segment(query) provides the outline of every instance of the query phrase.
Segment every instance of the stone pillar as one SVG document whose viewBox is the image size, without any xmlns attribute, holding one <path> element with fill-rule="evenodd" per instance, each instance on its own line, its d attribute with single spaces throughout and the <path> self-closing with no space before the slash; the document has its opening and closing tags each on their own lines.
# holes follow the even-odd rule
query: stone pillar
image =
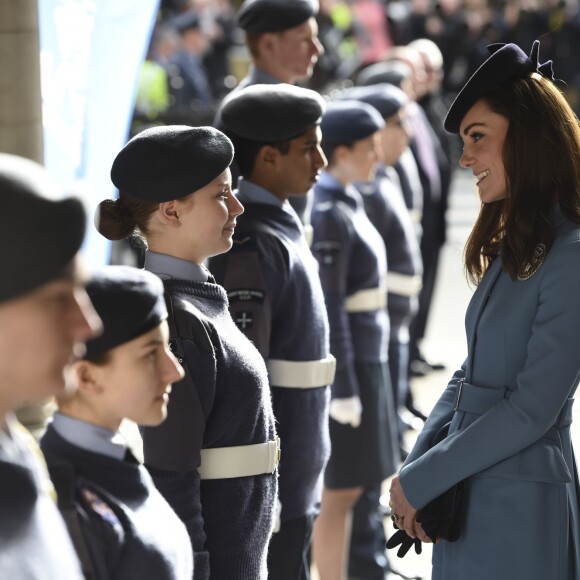
<svg viewBox="0 0 580 580">
<path fill-rule="evenodd" d="M 38 9 L 36 0 L 0 0 L 0 151 L 20 155 L 42 163 L 43 159 L 40 75 L 40 62 Z"/>
<path fill-rule="evenodd" d="M 15 154 L 43 163 L 43 154 L 40 67 L 40 49 L 37 0 L 0 0 L 0 152 Z M 42 432 L 46 420 L 53 410 L 52 402 L 44 404 L 32 405 L 21 410 L 18 414 L 20 420 L 36 437 Z"/>
</svg>

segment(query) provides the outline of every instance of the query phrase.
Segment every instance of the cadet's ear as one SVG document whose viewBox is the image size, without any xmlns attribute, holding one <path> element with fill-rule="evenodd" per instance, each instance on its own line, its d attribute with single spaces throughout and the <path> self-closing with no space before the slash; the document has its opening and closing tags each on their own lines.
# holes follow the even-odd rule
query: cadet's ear
<svg viewBox="0 0 580 580">
<path fill-rule="evenodd" d="M 166 202 L 161 202 L 156 213 L 161 221 L 166 224 L 175 224 L 179 222 L 179 214 L 177 208 L 177 200 L 173 200 Z"/>
<path fill-rule="evenodd" d="M 261 148 L 257 156 L 260 161 L 272 169 L 276 168 L 280 155 L 280 151 L 276 148 L 269 145 L 265 145 L 265 146 Z"/>
<path fill-rule="evenodd" d="M 277 44 L 278 38 L 276 34 L 272 33 L 263 33 L 260 37 L 257 43 L 257 52 L 259 56 L 270 55 L 275 51 Z"/>
<path fill-rule="evenodd" d="M 350 152 L 350 148 L 345 145 L 338 145 L 334 150 L 332 159 L 333 163 L 338 164 L 344 163 L 345 160 L 348 160 Z"/>
<path fill-rule="evenodd" d="M 80 392 L 91 393 L 89 394 L 101 393 L 103 390 L 99 380 L 99 367 L 89 361 L 82 360 L 76 362 L 71 369 L 77 388 Z"/>
</svg>

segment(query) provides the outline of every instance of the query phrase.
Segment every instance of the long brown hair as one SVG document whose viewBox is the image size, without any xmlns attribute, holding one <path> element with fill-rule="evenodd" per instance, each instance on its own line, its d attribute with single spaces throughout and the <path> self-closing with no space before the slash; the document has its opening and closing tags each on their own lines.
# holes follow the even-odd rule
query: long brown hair
<svg viewBox="0 0 580 580">
<path fill-rule="evenodd" d="M 551 82 L 535 72 L 499 88 L 484 97 L 491 110 L 507 118 L 509 123 L 502 154 L 506 176 L 507 194 L 504 200 L 482 205 L 478 218 L 468 239 L 464 252 L 466 274 L 469 280 L 478 285 L 494 257 L 501 251 L 503 268 L 514 279 L 531 260 L 537 245 L 543 242 L 548 252 L 553 242 L 553 232 L 549 217 L 551 205 L 558 202 L 566 217 L 580 225 L 580 123 L 560 90 Z"/>
</svg>

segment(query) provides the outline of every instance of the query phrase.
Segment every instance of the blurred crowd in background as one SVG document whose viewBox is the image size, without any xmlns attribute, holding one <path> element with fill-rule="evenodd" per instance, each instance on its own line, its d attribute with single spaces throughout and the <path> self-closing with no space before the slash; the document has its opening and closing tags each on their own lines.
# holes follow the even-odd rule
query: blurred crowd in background
<svg viewBox="0 0 580 580">
<path fill-rule="evenodd" d="M 301 84 L 326 95 L 355 83 L 359 74 L 366 68 L 385 59 L 393 47 L 405 45 L 418 38 L 427 38 L 435 42 L 443 56 L 441 92 L 444 103 L 450 104 L 458 90 L 488 55 L 486 45 L 498 42 L 513 42 L 527 49 L 537 37 L 542 41 L 542 60 L 554 59 L 558 64 L 556 75 L 565 83 L 562 87 L 576 112 L 580 112 L 580 13 L 579 0 L 385 0 L 321 0 L 318 18 L 319 38 L 325 50 L 317 62 L 312 78 Z M 194 125 L 211 124 L 219 103 L 246 75 L 250 62 L 249 52 L 244 42 L 244 32 L 236 25 L 236 14 L 241 0 L 162 0 L 146 60 L 142 70 L 135 109 L 134 132 L 142 129 L 144 124 L 179 123 Z M 431 71 L 425 70 L 417 73 L 426 79 Z"/>
</svg>

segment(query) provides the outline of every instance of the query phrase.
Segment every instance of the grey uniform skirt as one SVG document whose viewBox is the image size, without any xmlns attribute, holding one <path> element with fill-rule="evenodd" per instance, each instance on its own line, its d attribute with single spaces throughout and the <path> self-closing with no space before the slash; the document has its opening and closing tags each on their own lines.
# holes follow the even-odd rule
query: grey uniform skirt
<svg viewBox="0 0 580 580">
<path fill-rule="evenodd" d="M 355 369 L 359 385 L 361 403 L 363 408 L 360 427 L 356 428 L 339 423 L 330 418 L 331 455 L 325 471 L 325 486 L 330 489 L 361 487 L 367 488 L 380 482 L 395 473 L 400 459 L 397 431 L 397 420 L 393 402 L 392 391 L 387 363 L 355 363 Z"/>
</svg>

